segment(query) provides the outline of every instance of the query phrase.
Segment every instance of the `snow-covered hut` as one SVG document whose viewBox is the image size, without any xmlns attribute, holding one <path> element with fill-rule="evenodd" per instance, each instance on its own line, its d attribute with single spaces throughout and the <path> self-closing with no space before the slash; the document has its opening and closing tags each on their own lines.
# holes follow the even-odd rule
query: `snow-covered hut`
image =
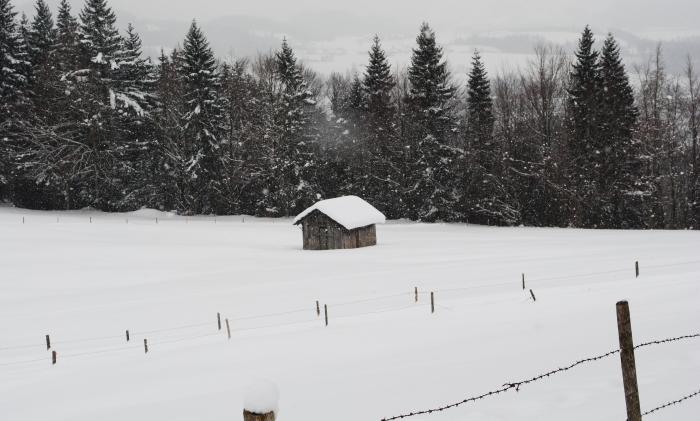
<svg viewBox="0 0 700 421">
<path fill-rule="evenodd" d="M 377 245 L 376 229 L 376 224 L 384 223 L 386 219 L 382 213 L 361 198 L 354 196 L 347 196 L 338 198 L 320 201 L 297 216 L 294 221 L 294 225 L 302 224 L 303 232 L 303 249 L 310 250 L 350 249 Z"/>
</svg>

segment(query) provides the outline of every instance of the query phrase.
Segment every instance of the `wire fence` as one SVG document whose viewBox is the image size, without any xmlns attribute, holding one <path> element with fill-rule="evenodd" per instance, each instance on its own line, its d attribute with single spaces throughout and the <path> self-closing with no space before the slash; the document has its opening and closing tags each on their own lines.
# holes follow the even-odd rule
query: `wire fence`
<svg viewBox="0 0 700 421">
<path fill-rule="evenodd" d="M 504 383 L 502 387 L 477 395 L 466 398 L 460 401 L 428 409 L 414 411 L 394 416 L 384 418 L 380 421 L 391 421 L 423 415 L 431 414 L 441 412 L 514 390 L 519 391 L 521 387 L 543 380 L 555 375 L 568 371 L 585 364 L 595 362 L 621 353 L 621 349 L 617 349 L 599 355 L 586 358 L 577 361 L 566 366 L 551 370 L 524 380 Z M 635 346 L 634 350 L 655 345 L 660 345 L 692 339 L 700 338 L 700 333 L 692 334 L 669 338 L 650 341 Z M 644 413 L 642 415 L 648 415 L 700 395 L 700 390 L 679 399 L 669 402 Z"/>
</svg>

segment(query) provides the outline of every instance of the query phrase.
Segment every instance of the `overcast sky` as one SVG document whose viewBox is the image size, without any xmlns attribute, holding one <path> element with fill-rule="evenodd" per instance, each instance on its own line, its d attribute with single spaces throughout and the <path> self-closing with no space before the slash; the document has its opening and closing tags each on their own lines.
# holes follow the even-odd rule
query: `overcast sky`
<svg viewBox="0 0 700 421">
<path fill-rule="evenodd" d="M 421 21 L 428 21 L 435 29 L 454 70 L 460 72 L 466 69 L 471 53 L 476 47 L 483 52 L 490 69 L 520 64 L 528 59 L 532 45 L 540 40 L 558 43 L 571 48 L 583 26 L 589 23 L 601 39 L 608 30 L 620 37 L 629 62 L 642 61 L 658 40 L 666 42 L 667 58 L 674 66 L 687 52 L 700 59 L 700 0 L 493 0 L 489 1 L 449 0 L 267 0 L 247 1 L 225 0 L 109 0 L 118 15 L 121 28 L 131 20 L 142 35 L 147 54 L 153 54 L 161 48 L 170 48 L 181 42 L 191 20 L 196 17 L 219 55 L 247 56 L 276 47 L 282 36 L 287 36 L 300 58 L 322 73 L 362 68 L 372 35 L 377 32 L 382 38 L 391 60 L 398 65 L 404 65 L 408 60 L 413 41 Z M 31 11 L 33 0 L 14 0 L 20 10 Z M 75 14 L 82 6 L 83 0 L 71 0 Z M 48 0 L 54 9 L 59 0 Z"/>
</svg>

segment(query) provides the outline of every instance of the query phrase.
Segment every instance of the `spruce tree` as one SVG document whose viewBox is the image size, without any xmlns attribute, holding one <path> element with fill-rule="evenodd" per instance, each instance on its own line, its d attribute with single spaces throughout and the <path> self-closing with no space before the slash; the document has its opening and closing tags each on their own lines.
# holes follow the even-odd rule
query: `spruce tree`
<svg viewBox="0 0 700 421">
<path fill-rule="evenodd" d="M 642 223 L 644 206 L 640 199 L 647 188 L 639 183 L 641 165 L 639 144 L 634 140 L 634 130 L 638 113 L 634 101 L 634 93 L 620 55 L 620 48 L 611 33 L 604 42 L 599 61 L 600 76 L 599 125 L 601 139 L 600 160 L 600 167 L 596 174 L 598 178 L 598 184 L 604 192 L 602 196 L 609 211 L 601 218 L 600 227 L 640 227 Z"/>
<path fill-rule="evenodd" d="M 181 57 L 180 70 L 183 81 L 185 112 L 183 124 L 185 147 L 185 194 L 187 207 L 186 211 L 194 213 L 215 213 L 221 205 L 221 178 L 224 159 L 220 151 L 222 130 L 221 126 L 222 116 L 218 92 L 220 85 L 220 79 L 214 55 L 206 38 L 197 23 L 193 21 L 185 40 Z"/>
<path fill-rule="evenodd" d="M 87 0 L 80 14 L 80 27 L 81 63 L 83 67 L 97 71 L 100 76 L 107 77 L 120 52 L 121 38 L 116 27 L 116 17 L 113 11 L 107 4 L 107 0 Z"/>
<path fill-rule="evenodd" d="M 16 173 L 15 157 L 24 153 L 27 146 L 25 141 L 30 109 L 29 86 L 30 65 L 25 42 L 21 29 L 15 21 L 16 14 L 9 0 L 0 0 L 0 201 L 9 196 L 13 178 Z"/>
<path fill-rule="evenodd" d="M 31 61 L 34 66 L 40 66 L 46 64 L 55 47 L 56 41 L 56 31 L 52 14 L 48 6 L 44 0 L 37 0 L 35 7 L 36 14 L 31 24 L 31 28 L 29 34 L 29 50 Z"/>
<path fill-rule="evenodd" d="M 598 191 L 600 187 L 597 175 L 601 168 L 600 158 L 602 146 L 599 127 L 600 74 L 599 54 L 594 49 L 594 35 L 587 25 L 581 36 L 570 76 L 570 85 L 568 90 L 569 138 L 569 151 L 571 155 L 571 164 L 570 173 L 571 181 L 576 191 L 576 203 L 574 214 L 578 226 L 594 227 L 601 223 L 601 205 L 598 201 Z"/>
<path fill-rule="evenodd" d="M 434 31 L 424 22 L 417 38 L 408 73 L 410 88 L 407 99 L 409 122 L 407 132 L 410 151 L 407 157 L 411 177 L 407 180 L 406 201 L 407 211 L 411 218 L 428 221 L 443 220 L 455 220 L 457 211 L 455 204 L 459 197 L 456 178 L 451 172 L 451 168 L 460 162 L 459 151 L 451 147 L 448 143 L 453 127 L 452 107 L 456 89 L 450 82 L 450 75 L 443 57 L 442 48 L 437 45 Z"/>
<path fill-rule="evenodd" d="M 394 77 L 391 73 L 391 67 L 382 48 L 379 37 L 375 35 L 369 54 L 369 62 L 362 82 L 365 98 L 363 103 L 366 113 L 366 148 L 370 154 L 365 166 L 368 179 L 366 190 L 367 199 L 390 217 L 398 217 L 401 213 L 402 189 L 403 180 L 400 171 L 401 166 L 396 166 L 401 156 L 401 146 L 398 142 L 395 123 L 396 110 L 393 99 L 393 91 L 396 85 Z"/>
<path fill-rule="evenodd" d="M 316 167 L 312 149 L 314 141 L 310 132 L 310 120 L 315 101 L 312 94 L 308 89 L 304 76 L 293 51 L 285 38 L 281 48 L 275 55 L 276 75 L 281 87 L 281 94 L 276 103 L 276 113 L 275 158 L 275 180 L 268 189 L 271 199 L 271 210 L 276 214 L 286 216 L 298 213 L 317 199 L 318 187 L 314 178 Z"/>
<path fill-rule="evenodd" d="M 492 171 L 494 164 L 494 147 L 493 136 L 494 120 L 490 84 L 487 73 L 479 53 L 475 51 L 470 72 L 468 76 L 467 89 L 467 138 L 468 148 L 477 153 L 477 159 L 488 171 Z"/>
<path fill-rule="evenodd" d="M 71 13 L 71 7 L 68 0 L 61 0 L 59 7 L 56 24 L 56 59 L 58 67 L 62 72 L 66 72 L 76 70 L 78 66 L 80 51 L 78 30 L 79 26 L 77 19 Z"/>
</svg>

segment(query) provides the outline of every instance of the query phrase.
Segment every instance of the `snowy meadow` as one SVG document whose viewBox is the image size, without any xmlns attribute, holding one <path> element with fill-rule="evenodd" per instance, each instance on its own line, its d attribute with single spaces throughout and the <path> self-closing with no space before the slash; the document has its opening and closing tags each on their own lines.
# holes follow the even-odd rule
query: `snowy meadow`
<svg viewBox="0 0 700 421">
<path fill-rule="evenodd" d="M 467 225 L 394 222 L 378 227 L 379 246 L 365 249 L 315 252 L 301 251 L 301 231 L 288 220 L 241 217 L 183 217 L 147 210 L 126 214 L 91 212 L 43 212 L 0 208 L 0 420 L 242 420 L 243 399 L 249 384 L 264 379 L 277 385 L 280 397 L 278 420 L 372 421 L 448 404 L 618 348 L 615 302 L 629 299 L 635 343 L 700 332 L 700 233 L 689 231 L 591 231 L 567 229 L 498 228 Z M 619 356 L 613 355 L 501 394 L 413 420 L 624 420 L 626 415 Z M 700 338 L 638 349 L 637 364 L 642 412 L 699 390 Z M 649 420 L 693 420 L 700 411 L 700 399 L 691 399 L 648 416 Z M 231 338 L 217 325 L 217 313 L 230 322 Z M 47 334 L 58 357 L 54 366 L 44 340 Z M 640 277 L 635 279 L 634 262 L 640 261 Z M 435 312 L 431 314 L 430 291 L 435 295 Z M 325 326 L 323 306 L 328 305 L 329 323 Z M 148 339 L 149 351 L 144 353 L 143 339 Z M 528 290 L 521 289 L 523 272 Z"/>
</svg>

